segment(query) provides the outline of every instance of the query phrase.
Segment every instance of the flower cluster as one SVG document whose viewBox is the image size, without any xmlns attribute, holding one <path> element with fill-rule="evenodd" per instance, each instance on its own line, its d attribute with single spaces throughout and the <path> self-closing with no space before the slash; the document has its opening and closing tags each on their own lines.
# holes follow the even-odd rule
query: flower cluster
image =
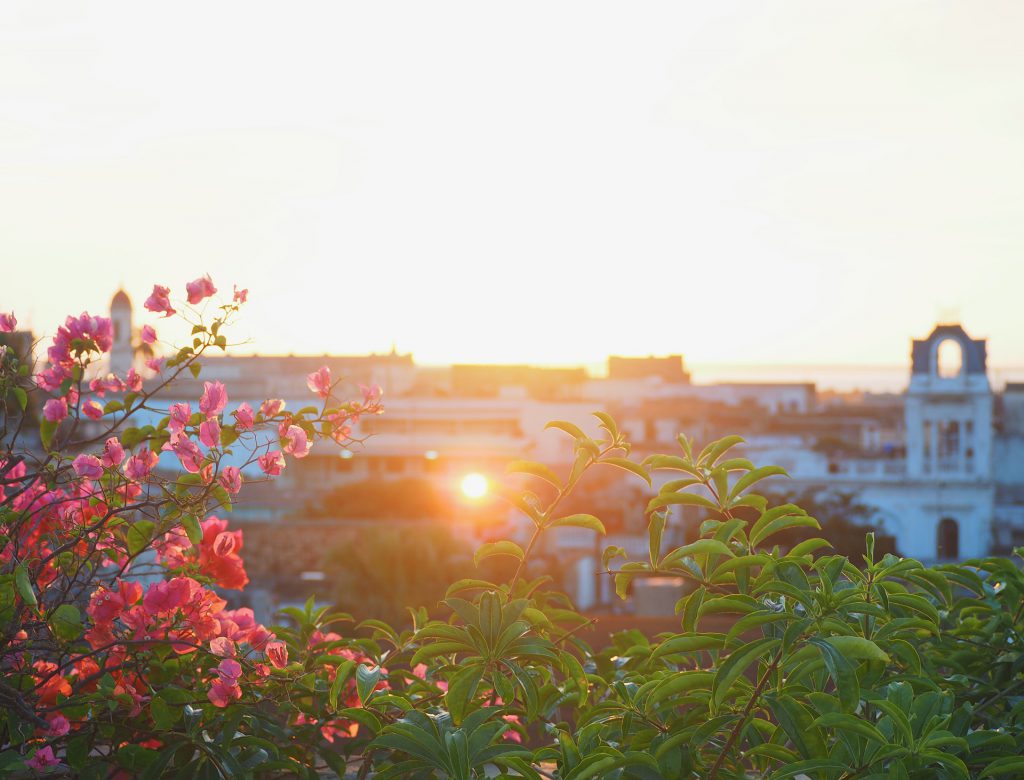
<svg viewBox="0 0 1024 780">
<path fill-rule="evenodd" d="M 379 389 L 366 389 L 358 401 L 334 399 L 329 369 L 322 369 L 311 389 L 324 403 L 320 414 L 287 412 L 283 399 L 268 399 L 256 409 L 244 402 L 229 410 L 228 389 L 219 381 L 205 381 L 200 396 L 170 404 L 157 424 L 132 427 L 132 418 L 140 409 L 160 409 L 159 392 L 184 370 L 198 371 L 198 359 L 207 349 L 227 347 L 221 329 L 246 301 L 248 292 L 237 288 L 214 322 L 197 327 L 194 345 L 146 362 L 155 375 L 146 379 L 133 368 L 117 375 L 102 368 L 115 336 L 110 319 L 86 314 L 66 319 L 47 350 L 45 366 L 31 378 L 34 392 L 42 393 L 39 446 L 6 443 L 0 453 L 0 622 L 23 627 L 0 647 L 0 666 L 33 730 L 22 766 L 43 773 L 67 760 L 65 737 L 84 732 L 96 708 L 115 714 L 120 740 L 101 753 L 113 755 L 120 743 L 155 748 L 163 743 L 148 736 L 161 730 L 160 709 L 154 697 L 169 684 L 178 691 L 201 690 L 214 711 L 261 697 L 277 675 L 290 675 L 288 646 L 257 620 L 251 608 L 230 609 L 220 591 L 242 590 L 249 582 L 242 558 L 243 534 L 208 509 L 229 505 L 242 488 L 247 470 L 270 477 L 281 473 L 290 458 L 306 458 L 317 440 L 328 437 L 344 444 L 358 415 L 381 413 Z M 187 306 L 173 301 L 170 288 L 155 284 L 144 309 L 170 318 L 218 293 L 209 275 L 186 284 Z M 172 453 L 189 480 L 159 468 L 163 452 Z M 17 329 L 14 314 L 0 313 L 0 333 Z M 157 330 L 145 323 L 139 335 L 145 344 L 157 344 Z M 228 447 L 237 442 L 234 453 L 248 453 L 244 462 L 226 462 Z M 27 381 L 6 373 L 0 379 L 9 383 Z M 0 371 L 9 372 L 14 362 L 4 359 Z M 331 726 L 352 731 L 353 723 Z"/>
</svg>

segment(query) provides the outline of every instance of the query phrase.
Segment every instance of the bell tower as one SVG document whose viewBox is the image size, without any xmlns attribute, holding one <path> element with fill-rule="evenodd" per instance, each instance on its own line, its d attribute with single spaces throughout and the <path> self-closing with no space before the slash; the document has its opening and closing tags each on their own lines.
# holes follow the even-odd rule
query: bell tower
<svg viewBox="0 0 1024 780">
<path fill-rule="evenodd" d="M 992 421 L 993 397 L 986 371 L 986 343 L 984 339 L 971 339 L 959 324 L 937 325 L 927 339 L 912 341 L 912 372 L 905 404 L 908 478 L 927 481 L 987 483 L 991 480 Z"/>
<path fill-rule="evenodd" d="M 132 344 L 132 306 L 131 301 L 124 289 L 119 289 L 113 298 L 110 305 L 110 313 L 113 329 L 113 342 L 110 354 L 110 372 L 123 376 L 134 364 L 134 352 Z"/>
</svg>

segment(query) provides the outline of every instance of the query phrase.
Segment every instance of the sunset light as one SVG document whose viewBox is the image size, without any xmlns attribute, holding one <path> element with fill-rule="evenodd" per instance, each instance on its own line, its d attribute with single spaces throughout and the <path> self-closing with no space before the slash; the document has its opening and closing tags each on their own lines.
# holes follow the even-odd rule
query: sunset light
<svg viewBox="0 0 1024 780">
<path fill-rule="evenodd" d="M 461 481 L 460 488 L 464 496 L 471 499 L 480 499 L 488 492 L 489 486 L 488 479 L 483 475 L 475 472 L 466 475 Z"/>
</svg>

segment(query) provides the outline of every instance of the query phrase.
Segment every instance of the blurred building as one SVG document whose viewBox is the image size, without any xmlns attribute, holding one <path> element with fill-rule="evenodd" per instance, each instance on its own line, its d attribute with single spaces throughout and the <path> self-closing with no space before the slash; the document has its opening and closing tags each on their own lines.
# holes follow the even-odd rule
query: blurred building
<svg viewBox="0 0 1024 780">
<path fill-rule="evenodd" d="M 330 516 L 338 507 L 325 498 L 346 486 L 376 486 L 382 501 L 411 485 L 428 485 L 450 510 L 453 523 L 471 510 L 459 487 L 467 474 L 479 474 L 493 486 L 508 481 L 505 464 L 518 459 L 538 460 L 563 471 L 571 462 L 573 440 L 558 431 L 544 430 L 548 420 L 568 420 L 596 438 L 601 434 L 592 411 L 610 411 L 633 445 L 633 457 L 677 451 L 680 432 L 703 442 L 739 431 L 747 441 L 737 451 L 760 465 L 782 465 L 792 478 L 772 480 L 774 490 L 852 493 L 875 510 L 874 523 L 893 536 L 900 553 L 928 561 L 953 560 L 1008 550 L 1024 541 L 1024 385 L 1010 384 L 1000 396 L 993 392 L 987 373 L 986 341 L 972 338 L 958 325 L 938 325 L 927 338 L 913 341 L 907 392 L 900 394 L 820 394 L 810 383 L 746 383 L 692 384 L 681 355 L 637 358 L 610 356 L 605 376 L 590 376 L 585 369 L 505 365 L 418 366 L 410 354 L 342 356 L 204 356 L 202 376 L 182 378 L 165 402 L 198 400 L 204 381 L 224 381 L 234 404 L 282 397 L 292 409 L 312 403 L 304 377 L 324 364 L 346 381 L 339 395 L 359 395 L 359 385 L 381 385 L 387 413 L 361 419 L 352 434 L 366 443 L 343 449 L 320 442 L 302 462 L 291 462 L 281 478 L 262 484 L 254 467 L 233 516 L 254 529 L 245 551 L 258 571 L 263 547 L 267 571 L 281 572 L 289 560 L 308 570 L 331 538 L 352 539 L 373 529 L 364 518 Z M 584 606 L 608 599 L 608 587 L 595 578 L 600 544 L 617 544 L 646 556 L 645 485 L 622 471 L 606 468 L 584 487 L 589 504 L 571 510 L 594 512 L 606 522 L 610 538 L 595 541 L 593 533 L 561 528 L 542 552 L 558 564 L 568 588 Z M 132 326 L 130 301 L 120 292 L 111 304 L 116 327 L 111 366 L 134 365 L 141 347 Z M 492 531 L 528 533 L 528 524 L 513 510 L 493 506 Z M 675 541 L 683 542 L 685 524 L 674 524 Z"/>
</svg>

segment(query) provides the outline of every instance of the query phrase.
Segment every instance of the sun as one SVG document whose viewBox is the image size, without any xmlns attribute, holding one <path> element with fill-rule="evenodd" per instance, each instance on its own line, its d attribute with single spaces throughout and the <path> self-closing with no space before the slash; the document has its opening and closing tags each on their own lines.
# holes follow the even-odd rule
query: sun
<svg viewBox="0 0 1024 780">
<path fill-rule="evenodd" d="M 463 477 L 460 485 L 462 493 L 468 498 L 473 499 L 477 499 L 481 498 L 488 492 L 489 486 L 487 478 L 483 475 L 479 473 L 470 473 Z"/>
</svg>

